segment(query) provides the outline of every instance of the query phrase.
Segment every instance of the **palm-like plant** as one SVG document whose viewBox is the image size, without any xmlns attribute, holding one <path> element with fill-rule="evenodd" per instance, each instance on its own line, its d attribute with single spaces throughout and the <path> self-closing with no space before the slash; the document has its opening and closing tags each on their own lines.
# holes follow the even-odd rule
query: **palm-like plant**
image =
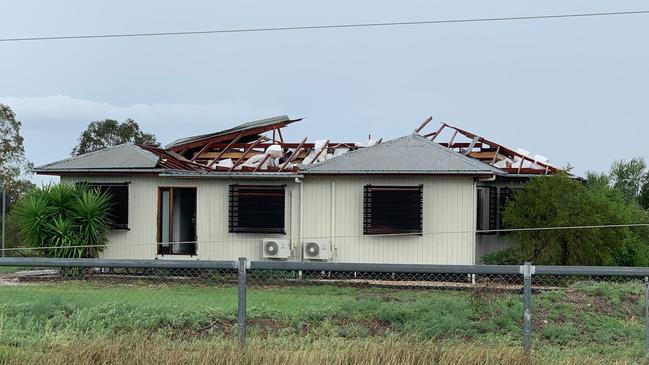
<svg viewBox="0 0 649 365">
<path fill-rule="evenodd" d="M 53 186 L 46 186 L 40 189 L 35 189 L 20 200 L 17 205 L 14 212 L 21 237 L 31 246 L 39 249 L 40 254 L 48 257 L 69 258 L 96 257 L 102 252 L 107 242 L 106 234 L 110 227 L 110 196 L 87 186 L 75 186 L 60 184 Z"/>
</svg>

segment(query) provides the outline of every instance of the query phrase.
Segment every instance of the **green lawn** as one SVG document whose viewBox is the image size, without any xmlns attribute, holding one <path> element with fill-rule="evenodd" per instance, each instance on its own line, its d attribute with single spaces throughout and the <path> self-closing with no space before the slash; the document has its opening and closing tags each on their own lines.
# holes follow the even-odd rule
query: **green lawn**
<svg viewBox="0 0 649 365">
<path fill-rule="evenodd" d="M 520 294 L 461 291 L 348 288 L 328 286 L 249 288 L 248 295 L 249 336 L 251 340 L 319 341 L 340 339 L 369 341 L 390 338 L 409 338 L 413 341 L 452 341 L 486 347 L 501 346 L 518 348 L 521 341 L 522 300 Z M 135 333 L 179 343 L 214 340 L 230 341 L 235 337 L 236 301 L 236 288 L 181 285 L 153 285 L 144 283 L 113 285 L 88 282 L 67 282 L 51 284 L 0 285 L 0 344 L 7 346 L 5 353 L 9 354 L 40 346 L 98 339 L 108 340 Z M 636 283 L 620 284 L 576 284 L 564 291 L 547 291 L 533 296 L 534 344 L 536 355 L 561 362 L 573 356 L 593 357 L 603 363 L 614 360 L 635 361 L 643 358 L 644 330 L 642 287 Z"/>
</svg>

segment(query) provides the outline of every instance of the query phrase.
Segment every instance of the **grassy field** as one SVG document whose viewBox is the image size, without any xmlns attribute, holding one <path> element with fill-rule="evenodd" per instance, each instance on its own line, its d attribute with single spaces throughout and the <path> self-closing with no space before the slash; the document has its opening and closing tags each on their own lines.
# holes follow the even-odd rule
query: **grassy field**
<svg viewBox="0 0 649 365">
<path fill-rule="evenodd" d="M 89 282 L 45 283 L 0 286 L 0 364 L 41 363 L 65 364 L 72 363 L 245 363 L 291 363 L 320 362 L 354 364 L 372 360 L 376 363 L 612 363 L 637 363 L 644 359 L 644 326 L 642 288 L 638 283 L 616 284 L 576 284 L 566 290 L 534 294 L 534 352 L 529 360 L 520 352 L 522 301 L 519 294 L 478 291 L 459 291 L 350 288 L 324 286 L 248 289 L 249 347 L 239 352 L 235 342 L 236 289 L 232 287 L 213 287 L 182 285 L 154 285 L 143 283 L 112 285 Z"/>
</svg>

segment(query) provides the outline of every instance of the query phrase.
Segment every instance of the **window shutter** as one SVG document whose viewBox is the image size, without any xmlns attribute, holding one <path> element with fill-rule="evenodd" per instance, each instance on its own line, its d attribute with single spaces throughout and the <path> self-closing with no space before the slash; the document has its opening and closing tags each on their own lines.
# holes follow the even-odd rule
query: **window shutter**
<svg viewBox="0 0 649 365">
<path fill-rule="evenodd" d="M 390 234 L 422 234 L 423 230 L 423 185 L 415 186 L 379 186 L 365 185 L 364 190 L 363 233 L 367 235 Z"/>
<path fill-rule="evenodd" d="M 285 185 L 246 185 L 232 184 L 229 190 L 229 232 L 234 233 L 278 233 L 285 234 Z"/>
</svg>

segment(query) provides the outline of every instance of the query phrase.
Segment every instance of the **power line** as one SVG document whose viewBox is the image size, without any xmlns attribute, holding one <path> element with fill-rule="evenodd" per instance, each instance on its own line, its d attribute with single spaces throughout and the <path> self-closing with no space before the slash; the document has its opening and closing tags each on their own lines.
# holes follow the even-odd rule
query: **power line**
<svg viewBox="0 0 649 365">
<path fill-rule="evenodd" d="M 188 31 L 160 32 L 136 33 L 117 33 L 109 34 L 54 36 L 0 38 L 0 42 L 42 41 L 53 40 L 89 39 L 108 38 L 154 37 L 171 36 L 198 35 L 215 34 L 238 33 L 267 32 L 335 29 L 352 28 L 394 27 L 399 26 L 429 25 L 436 24 L 467 23 L 490 22 L 535 20 L 611 16 L 636 15 L 649 14 L 649 10 L 641 10 L 637 11 L 627 11 L 592 13 L 582 13 L 547 15 L 481 18 L 447 19 L 416 21 L 388 22 L 364 23 L 336 24 L 332 24 L 305 26 L 291 26 L 256 28 L 243 28 L 210 30 Z"/>
</svg>

